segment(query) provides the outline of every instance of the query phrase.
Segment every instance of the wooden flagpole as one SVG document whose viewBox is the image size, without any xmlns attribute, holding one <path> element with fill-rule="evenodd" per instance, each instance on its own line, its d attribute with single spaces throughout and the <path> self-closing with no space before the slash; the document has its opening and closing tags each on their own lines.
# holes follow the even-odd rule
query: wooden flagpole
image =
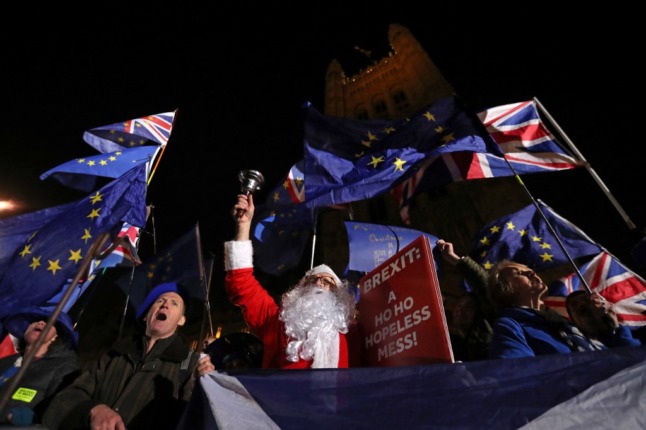
<svg viewBox="0 0 646 430">
<path fill-rule="evenodd" d="M 29 367 L 34 358 L 36 353 L 43 343 L 47 333 L 54 325 L 76 286 L 88 270 L 93 257 L 103 246 L 105 242 L 109 237 L 109 233 L 102 233 L 95 241 L 90 248 L 85 258 L 75 275 L 72 282 L 68 287 L 63 296 L 50 316 L 45 327 L 37 339 L 35 344 L 29 351 L 25 353 L 20 369 L 10 381 L 8 387 L 0 400 L 0 410 L 4 410 L 7 402 L 15 390 L 26 371 Z"/>
<path fill-rule="evenodd" d="M 571 140 L 553 118 L 538 99 L 534 96 L 534 100 L 541 111 L 555 128 L 578 158 L 585 163 L 585 167 L 620 214 L 631 230 L 636 229 L 636 226 L 629 217 L 601 179 Z"/>
<path fill-rule="evenodd" d="M 167 143 L 161 146 L 161 152 L 157 158 L 154 166 L 149 176 L 147 185 L 149 185 L 159 164 L 167 145 Z M 177 108 L 173 117 L 173 121 L 171 127 L 171 134 L 174 127 L 177 116 L 178 110 Z"/>
</svg>

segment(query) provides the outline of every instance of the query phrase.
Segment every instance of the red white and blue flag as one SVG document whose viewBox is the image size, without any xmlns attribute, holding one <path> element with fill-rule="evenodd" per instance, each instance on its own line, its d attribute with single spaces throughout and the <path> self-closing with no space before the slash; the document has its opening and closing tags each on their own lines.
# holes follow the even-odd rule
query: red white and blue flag
<svg viewBox="0 0 646 430">
<path fill-rule="evenodd" d="M 556 141 L 555 137 L 550 133 L 542 122 L 538 113 L 535 102 L 532 100 L 495 107 L 481 112 L 478 116 L 493 138 L 500 146 L 504 155 L 504 159 L 510 163 L 517 174 L 523 174 L 572 169 L 583 166 L 583 162 L 566 153 Z M 478 153 L 473 155 L 472 160 L 465 174 L 464 179 L 490 178 L 494 177 L 509 176 L 513 174 L 504 160 L 491 154 Z"/>
<path fill-rule="evenodd" d="M 137 252 L 139 240 L 139 234 L 140 228 L 133 226 L 128 223 L 124 223 L 121 229 L 117 235 L 117 239 L 113 243 L 118 245 L 107 255 L 98 261 L 101 267 L 108 267 L 123 266 L 132 267 L 141 264 L 141 261 L 138 256 Z M 110 250 L 107 247 L 105 251 Z"/>
<path fill-rule="evenodd" d="M 504 158 L 489 152 L 455 152 L 427 159 L 413 176 L 392 189 L 391 194 L 399 202 L 402 221 L 409 223 L 408 207 L 410 199 L 415 195 L 433 187 L 464 180 L 480 179 L 565 170 L 585 166 L 584 162 L 576 158 L 563 149 L 541 120 L 534 100 L 497 106 L 481 112 L 477 115 L 495 142 L 499 145 Z"/>
<path fill-rule="evenodd" d="M 606 252 L 601 252 L 590 261 L 580 267 L 579 271 L 592 291 L 597 292 L 610 302 L 614 303 L 620 323 L 634 329 L 646 326 L 646 281 L 638 275 L 627 268 L 610 254 Z M 551 284 L 549 288 L 549 295 L 544 302 L 547 306 L 565 314 L 565 297 L 573 291 L 586 289 L 577 274 L 574 273 Z"/>
<path fill-rule="evenodd" d="M 152 145 L 162 146 L 166 145 L 170 137 L 173 127 L 176 111 L 171 112 L 166 112 L 128 120 L 122 122 L 91 129 L 83 133 L 83 139 L 90 145 L 102 153 L 108 153 L 139 146 Z"/>
<path fill-rule="evenodd" d="M 291 167 L 287 175 L 280 186 L 276 187 L 268 197 L 267 204 L 272 207 L 288 206 L 303 203 L 305 199 L 305 177 L 303 171 L 304 160 L 300 160 Z"/>
</svg>

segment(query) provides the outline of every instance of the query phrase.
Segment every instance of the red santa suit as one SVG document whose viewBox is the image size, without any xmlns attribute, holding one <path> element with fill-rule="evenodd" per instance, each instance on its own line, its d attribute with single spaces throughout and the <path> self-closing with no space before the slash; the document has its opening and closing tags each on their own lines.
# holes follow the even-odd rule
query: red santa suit
<svg viewBox="0 0 646 430">
<path fill-rule="evenodd" d="M 262 368 L 271 368 L 301 369 L 312 367 L 313 360 L 306 360 L 300 359 L 295 362 L 288 360 L 286 350 L 289 340 L 285 333 L 284 323 L 279 319 L 280 307 L 271 296 L 260 284 L 253 274 L 252 242 L 248 241 L 233 241 L 225 242 L 225 289 L 230 301 L 241 309 L 245 321 L 250 331 L 261 339 L 263 343 L 263 353 Z M 348 348 L 345 334 L 339 332 L 338 368 L 348 368 Z"/>
</svg>

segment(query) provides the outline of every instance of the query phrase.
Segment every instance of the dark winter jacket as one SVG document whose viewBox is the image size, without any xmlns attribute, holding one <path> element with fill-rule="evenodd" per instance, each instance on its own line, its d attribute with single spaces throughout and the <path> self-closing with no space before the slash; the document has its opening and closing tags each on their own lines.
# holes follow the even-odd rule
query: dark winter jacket
<svg viewBox="0 0 646 430">
<path fill-rule="evenodd" d="M 200 354 L 189 355 L 189 348 L 181 336 L 175 334 L 169 338 L 158 340 L 148 355 L 144 356 L 144 337 L 122 340 L 99 358 L 95 364 L 83 372 L 71 385 L 57 395 L 46 412 L 43 421 L 50 430 L 63 429 L 78 429 L 89 428 L 89 412 L 96 404 L 105 404 L 120 414 L 128 430 L 145 429 L 174 429 L 186 404 L 190 398 L 194 382 L 192 375 Z M 182 362 L 190 357 L 190 363 Z"/>
<path fill-rule="evenodd" d="M 544 311 L 520 307 L 508 307 L 502 311 L 493 328 L 493 336 L 489 350 L 490 358 L 512 358 L 581 351 L 607 349 L 605 345 L 598 341 L 585 337 L 569 320 L 552 310 L 548 309 Z"/>
<path fill-rule="evenodd" d="M 79 367 L 76 353 L 66 347 L 63 343 L 55 342 L 50 347 L 44 356 L 38 359 L 33 359 L 24 373 L 9 399 L 0 417 L 0 423 L 6 423 L 5 419 L 9 410 L 16 407 L 26 407 L 35 411 L 34 423 L 39 423 L 43 413 L 49 402 L 58 391 L 70 383 L 78 375 Z M 0 375 L 4 374 L 6 370 L 14 366 L 15 361 L 22 358 L 22 354 L 16 354 L 0 359 Z M 6 391 L 10 386 L 13 379 L 9 379 L 0 386 L 0 398 L 4 398 Z M 17 371 L 12 377 L 16 377 Z"/>
</svg>

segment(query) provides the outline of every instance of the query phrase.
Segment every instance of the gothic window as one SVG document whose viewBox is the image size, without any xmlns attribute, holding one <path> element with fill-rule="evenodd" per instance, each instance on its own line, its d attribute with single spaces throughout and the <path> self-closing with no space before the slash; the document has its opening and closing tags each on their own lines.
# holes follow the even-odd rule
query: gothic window
<svg viewBox="0 0 646 430">
<path fill-rule="evenodd" d="M 374 109 L 377 117 L 384 118 L 386 115 L 388 111 L 386 103 L 383 100 L 379 100 L 374 103 Z"/>
<path fill-rule="evenodd" d="M 409 103 L 405 93 L 403 90 L 396 90 L 393 94 L 393 99 L 395 106 L 398 111 L 404 111 L 409 107 Z"/>
</svg>

